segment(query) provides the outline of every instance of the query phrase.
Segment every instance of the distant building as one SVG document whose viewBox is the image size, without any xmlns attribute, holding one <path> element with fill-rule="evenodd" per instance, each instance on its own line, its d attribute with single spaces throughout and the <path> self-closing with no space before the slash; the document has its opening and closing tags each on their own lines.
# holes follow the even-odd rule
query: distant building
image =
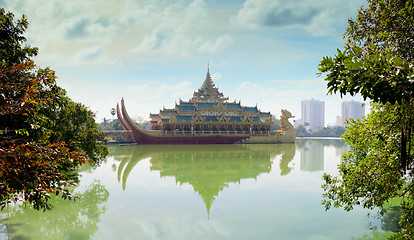
<svg viewBox="0 0 414 240">
<path fill-rule="evenodd" d="M 336 119 L 335 126 L 341 126 L 342 124 L 342 118 L 340 116 L 336 116 Z"/>
<path fill-rule="evenodd" d="M 340 116 L 336 116 L 336 120 L 334 123 L 330 123 L 326 124 L 329 126 L 327 127 L 333 127 L 342 126 L 342 120 Z"/>
<path fill-rule="evenodd" d="M 302 101 L 301 110 L 301 114 L 303 125 L 309 130 L 317 130 L 323 128 L 325 124 L 325 102 L 313 99 L 309 100 L 304 100 Z"/>
<path fill-rule="evenodd" d="M 356 101 L 346 101 L 342 103 L 341 110 L 341 119 L 343 124 L 347 119 L 357 119 L 362 118 L 365 114 L 365 107 L 363 104 L 363 103 Z"/>
</svg>

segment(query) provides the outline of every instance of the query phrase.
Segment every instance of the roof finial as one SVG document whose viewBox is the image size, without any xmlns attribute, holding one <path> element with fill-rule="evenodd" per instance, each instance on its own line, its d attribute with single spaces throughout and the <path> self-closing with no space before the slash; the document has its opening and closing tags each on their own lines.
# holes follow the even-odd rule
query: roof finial
<svg viewBox="0 0 414 240">
<path fill-rule="evenodd" d="M 208 74 L 209 72 L 209 62 L 208 64 Z"/>
</svg>

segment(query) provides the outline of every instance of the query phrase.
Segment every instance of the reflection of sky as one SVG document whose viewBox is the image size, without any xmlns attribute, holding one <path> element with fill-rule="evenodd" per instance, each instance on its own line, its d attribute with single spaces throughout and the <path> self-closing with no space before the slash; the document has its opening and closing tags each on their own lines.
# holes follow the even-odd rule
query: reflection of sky
<svg viewBox="0 0 414 240">
<path fill-rule="evenodd" d="M 96 239 L 113 239 L 121 236 L 125 239 L 302 239 L 334 239 L 348 239 L 362 235 L 366 231 L 364 223 L 365 212 L 357 209 L 351 213 L 347 213 L 342 210 L 331 210 L 326 213 L 321 205 L 321 172 L 314 172 L 304 171 L 301 166 L 301 150 L 297 148 L 297 153 L 289 164 L 292 170 L 289 174 L 281 176 L 279 166 L 281 155 L 274 156 L 270 173 L 262 174 L 255 179 L 243 179 L 238 183 L 231 183 L 219 193 L 212 206 L 208 217 L 204 203 L 199 195 L 195 193 L 191 185 L 187 183 L 179 185 L 174 177 L 160 177 L 160 171 L 150 171 L 151 164 L 149 159 L 145 159 L 135 166 L 129 175 L 126 190 L 122 191 L 121 183 L 114 181 L 117 174 L 108 168 L 100 168 L 94 173 L 93 177 L 97 178 L 104 177 L 103 183 L 110 189 L 111 195 L 108 201 L 108 210 L 101 222 L 101 231 L 96 235 Z M 336 166 L 339 162 L 339 158 L 336 154 L 337 148 L 333 146 L 324 146 L 323 151 L 323 166 L 325 172 L 335 172 Z M 120 164 L 110 158 L 107 164 Z"/>
<path fill-rule="evenodd" d="M 321 171 L 323 170 L 324 162 L 324 146 L 320 144 L 319 144 L 315 141 L 307 141 L 304 148 L 300 150 L 301 154 L 301 165 L 300 169 L 303 171 L 307 171 L 312 172 L 317 171 Z"/>
<path fill-rule="evenodd" d="M 366 210 L 357 209 L 348 213 L 340 209 L 335 209 L 325 212 L 321 202 L 321 176 L 323 172 L 335 173 L 340 158 L 336 154 L 338 149 L 337 145 L 322 145 L 323 152 L 323 165 L 324 171 L 313 172 L 302 169 L 302 151 L 306 151 L 296 145 L 296 153 L 291 161 L 287 165 L 292 169 L 287 175 L 281 175 L 280 165 L 282 158 L 282 154 L 270 154 L 271 171 L 262 173 L 255 178 L 240 179 L 240 182 L 230 182 L 219 192 L 211 206 L 209 216 L 204 201 L 189 182 L 177 183 L 175 176 L 160 177 L 160 170 L 150 170 L 152 157 L 146 156 L 134 166 L 128 176 L 125 189 L 123 190 L 122 181 L 118 181 L 118 169 L 113 169 L 113 165 L 119 167 L 121 157 L 109 157 L 103 166 L 90 173 L 82 173 L 82 179 L 79 190 L 83 189 L 91 184 L 95 179 L 99 179 L 101 183 L 110 193 L 108 200 L 104 203 L 106 208 L 105 213 L 100 216 L 98 224 L 99 231 L 94 235 L 93 239 L 301 239 L 348 239 L 361 236 L 365 233 L 371 233 L 367 229 Z M 24 229 L 30 229 L 28 225 Z M 119 147 L 120 153 L 123 148 Z M 309 145 L 315 144 L 311 141 Z"/>
</svg>

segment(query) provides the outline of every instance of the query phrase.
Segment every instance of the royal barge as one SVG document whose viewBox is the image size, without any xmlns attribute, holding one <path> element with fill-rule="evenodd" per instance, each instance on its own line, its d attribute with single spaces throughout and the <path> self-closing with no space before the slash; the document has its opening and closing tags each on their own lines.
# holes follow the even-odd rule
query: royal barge
<svg viewBox="0 0 414 240">
<path fill-rule="evenodd" d="M 296 132 L 293 126 L 287 119 L 293 117 L 289 111 L 283 109 L 280 119 L 282 130 L 271 132 L 270 127 L 273 124 L 271 112 L 262 112 L 256 107 L 250 107 L 242 106 L 240 102 L 235 101 L 231 102 L 220 92 L 213 82 L 208 69 L 205 80 L 200 88 L 194 93 L 192 98 L 187 101 L 183 101 L 180 99 L 178 104 L 176 103 L 174 108 L 168 109 L 164 108 L 155 114 L 150 114 L 150 124 L 151 130 L 146 130 L 137 125 L 130 117 L 125 106 L 124 99 L 121 100 L 121 108 L 117 103 L 117 117 L 124 129 L 130 132 L 136 144 L 222 144 L 245 143 L 294 143 Z"/>
</svg>

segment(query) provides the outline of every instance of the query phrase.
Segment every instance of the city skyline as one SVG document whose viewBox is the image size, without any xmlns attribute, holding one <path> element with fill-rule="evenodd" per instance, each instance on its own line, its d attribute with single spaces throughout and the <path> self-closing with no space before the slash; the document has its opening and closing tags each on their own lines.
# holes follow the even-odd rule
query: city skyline
<svg viewBox="0 0 414 240">
<path fill-rule="evenodd" d="M 302 100 L 301 107 L 301 114 L 300 118 L 296 118 L 294 126 L 304 125 L 308 130 L 311 129 L 314 131 L 319 129 L 323 127 L 342 126 L 344 125 L 344 120 L 349 119 L 357 119 L 361 118 L 365 116 L 365 106 L 362 102 L 351 100 L 353 101 L 343 101 L 341 104 L 341 115 L 336 117 L 336 122 L 327 123 L 325 119 L 325 102 L 313 98 L 309 100 Z"/>
<path fill-rule="evenodd" d="M 337 0 L 310 0 L 285 2 L 280 0 L 217 1 L 213 0 L 149 1 L 117 1 L 113 0 L 93 1 L 44 1 L 0 0 L 1 6 L 15 14 L 15 20 L 26 14 L 30 25 L 25 34 L 30 45 L 39 47 L 39 55 L 33 59 L 39 67 L 49 67 L 56 71 L 58 84 L 67 90 L 69 97 L 84 104 L 97 114 L 97 120 L 101 122 L 104 117 L 111 119 L 110 111 L 123 97 L 132 116 L 149 120 L 149 114 L 163 107 L 170 108 L 180 99 L 188 100 L 203 82 L 209 62 L 213 81 L 219 89 L 231 101 L 236 100 L 247 106 L 257 106 L 262 111 L 269 112 L 278 117 L 281 109 L 287 109 L 298 118 L 301 112 L 301 101 L 305 99 L 319 99 L 326 102 L 326 123 L 336 122 L 336 116 L 341 115 L 339 105 L 342 101 L 353 100 L 362 101 L 362 97 L 327 95 L 326 83 L 323 76 L 316 77 L 318 65 L 323 56 L 333 56 L 338 48 L 342 49 L 345 41 L 342 36 L 348 24 L 347 19 L 355 17 L 359 8 L 367 3 L 362 0 L 341 1 Z"/>
<path fill-rule="evenodd" d="M 301 116 L 300 123 L 304 125 L 308 130 L 312 130 L 314 131 L 322 128 L 325 127 L 325 102 L 323 101 L 318 100 L 314 99 L 309 99 L 311 100 L 303 100 L 301 104 Z"/>
<path fill-rule="evenodd" d="M 361 102 L 355 101 L 343 101 L 341 107 L 341 119 L 342 125 L 348 119 L 357 119 L 361 118 L 365 116 L 365 107 Z"/>
</svg>

